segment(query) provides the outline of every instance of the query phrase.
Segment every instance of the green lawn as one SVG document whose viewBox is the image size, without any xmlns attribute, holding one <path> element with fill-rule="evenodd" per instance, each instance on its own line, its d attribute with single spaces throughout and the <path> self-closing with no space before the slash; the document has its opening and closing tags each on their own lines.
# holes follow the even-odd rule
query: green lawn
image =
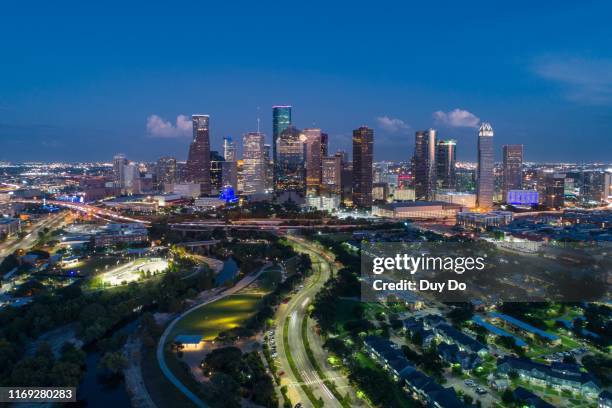
<svg viewBox="0 0 612 408">
<path fill-rule="evenodd" d="M 213 340 L 222 332 L 241 325 L 245 321 L 256 312 L 258 303 L 263 295 L 261 292 L 251 292 L 232 295 L 207 305 L 203 306 L 186 316 L 177 323 L 167 340 L 171 341 L 179 334 L 198 334 L 203 336 L 205 340 Z"/>
</svg>

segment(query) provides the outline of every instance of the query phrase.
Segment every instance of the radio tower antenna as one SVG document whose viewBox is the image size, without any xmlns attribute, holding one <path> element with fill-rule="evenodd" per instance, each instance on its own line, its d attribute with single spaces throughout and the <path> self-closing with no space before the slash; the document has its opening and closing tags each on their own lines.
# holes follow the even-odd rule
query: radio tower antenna
<svg viewBox="0 0 612 408">
<path fill-rule="evenodd" d="M 258 105 L 257 110 L 257 133 L 260 133 L 260 108 Z"/>
</svg>

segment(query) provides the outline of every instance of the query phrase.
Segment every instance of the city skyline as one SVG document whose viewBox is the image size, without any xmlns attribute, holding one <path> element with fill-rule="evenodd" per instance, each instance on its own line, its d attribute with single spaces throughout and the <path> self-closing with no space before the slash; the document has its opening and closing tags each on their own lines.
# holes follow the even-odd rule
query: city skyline
<svg viewBox="0 0 612 408">
<path fill-rule="evenodd" d="M 444 8 L 402 5 L 390 10 L 369 10 L 358 4 L 351 8 L 327 7 L 325 17 L 298 5 L 272 12 L 247 8 L 237 15 L 218 5 L 207 9 L 212 32 L 223 32 L 220 36 L 203 33 L 182 22 L 199 18 L 196 7 L 191 17 L 167 18 L 168 11 L 152 6 L 146 19 L 135 15 L 142 10 L 126 9 L 125 15 L 75 19 L 49 10 L 51 18 L 33 15 L 13 4 L 2 19 L 1 31 L 12 43 L 1 46 L 5 62 L 0 70 L 0 138 L 5 148 L 0 154 L 0 160 L 101 160 L 121 151 L 140 160 L 152 160 L 164 155 L 187 158 L 180 144 L 188 139 L 189 114 L 204 111 L 214 117 L 211 146 L 219 146 L 223 137 L 235 137 L 256 129 L 256 117 L 263 117 L 261 129 L 270 145 L 273 133 L 267 112 L 271 105 L 288 104 L 294 105 L 293 122 L 298 128 L 318 127 L 329 133 L 330 149 L 350 150 L 352 128 L 365 122 L 379 134 L 376 159 L 402 160 L 410 156 L 414 147 L 411 135 L 418 129 L 437 128 L 442 139 L 456 139 L 461 147 L 459 160 L 475 160 L 472 133 L 479 120 L 495 124 L 497 144 L 532 144 L 525 161 L 603 161 L 609 156 L 611 119 L 609 114 L 612 58 L 609 48 L 610 29 L 605 18 L 611 7 L 598 0 L 577 5 L 566 2 L 557 3 L 554 8 L 530 5 L 530 13 L 518 13 L 519 7 L 495 7 L 483 2 L 463 10 L 451 3 Z M 271 22 L 290 17 L 297 22 L 316 21 L 322 30 L 301 32 L 267 41 L 275 32 Z M 404 15 L 428 16 L 434 13 L 440 29 L 418 38 L 411 34 L 426 26 L 428 19 L 416 19 L 407 27 Z M 356 34 L 348 23 L 366 12 L 375 17 L 373 30 Z M 187 50 L 195 40 L 205 44 L 208 52 L 197 56 Z M 261 24 L 257 30 L 244 31 L 253 15 Z M 85 4 L 73 12 L 78 16 L 88 16 L 91 11 Z M 165 24 L 164 35 L 148 28 L 149 24 Z M 364 48 L 367 57 L 358 64 L 350 63 Z M 585 133 L 593 143 L 578 143 Z M 578 23 L 582 30 L 564 30 Z M 516 26 L 531 27 L 517 33 Z M 427 60 L 428 64 L 413 64 L 417 60 Z M 115 29 L 106 33 L 110 21 Z M 357 40 L 347 41 L 348 32 Z"/>
</svg>

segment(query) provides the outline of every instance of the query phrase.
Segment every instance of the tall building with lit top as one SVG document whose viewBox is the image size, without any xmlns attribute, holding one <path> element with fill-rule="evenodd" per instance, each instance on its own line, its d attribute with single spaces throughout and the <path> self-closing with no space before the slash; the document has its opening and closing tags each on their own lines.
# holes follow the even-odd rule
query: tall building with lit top
<svg viewBox="0 0 612 408">
<path fill-rule="evenodd" d="M 360 128 L 353 130 L 353 136 L 352 140 L 353 146 L 353 204 L 358 207 L 368 208 L 372 206 L 373 170 L 373 143 L 374 133 L 372 129 L 366 126 L 361 126 Z"/>
<path fill-rule="evenodd" d="M 418 200 L 433 200 L 436 188 L 436 137 L 437 133 L 435 129 L 430 129 L 425 131 L 417 131 L 415 134 L 415 148 L 413 160 L 414 166 L 415 195 Z"/>
<path fill-rule="evenodd" d="M 264 145 L 265 135 L 260 132 L 249 132 L 243 136 L 243 162 L 244 194 L 256 194 L 265 192 L 265 172 Z"/>
<path fill-rule="evenodd" d="M 523 145 L 504 145 L 503 150 L 502 196 L 503 202 L 509 202 L 508 197 L 508 193 L 512 190 L 522 190 L 522 177 L 523 155 Z"/>
<path fill-rule="evenodd" d="M 477 204 L 480 209 L 490 209 L 493 205 L 494 183 L 494 156 L 493 139 L 494 133 L 490 123 L 483 122 L 479 128 L 477 150 L 478 148 L 478 165 L 476 175 L 477 199 Z"/>
<path fill-rule="evenodd" d="M 456 163 L 456 140 L 441 140 L 437 142 L 436 163 L 436 168 L 437 186 L 442 189 L 456 189 L 456 171 L 455 167 Z"/>
<path fill-rule="evenodd" d="M 193 138 L 189 150 L 187 162 L 186 177 L 186 181 L 200 184 L 200 189 L 202 194 L 210 194 L 211 189 L 210 166 L 210 146 L 209 123 L 209 115 L 192 115 L 193 131 Z"/>
</svg>

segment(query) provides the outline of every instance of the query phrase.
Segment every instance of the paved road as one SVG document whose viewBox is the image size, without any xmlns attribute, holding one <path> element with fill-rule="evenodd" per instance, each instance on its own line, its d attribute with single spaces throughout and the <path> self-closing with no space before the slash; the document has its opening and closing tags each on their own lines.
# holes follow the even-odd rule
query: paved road
<svg viewBox="0 0 612 408">
<path fill-rule="evenodd" d="M 45 228 L 49 228 L 51 230 L 61 227 L 63 225 L 66 214 L 53 214 L 55 215 L 50 215 L 36 223 L 30 232 L 22 239 L 10 239 L 10 241 L 0 245 L 0 260 L 11 254 L 18 249 L 28 250 L 39 240 L 38 233 Z"/>
<path fill-rule="evenodd" d="M 216 301 L 236 293 L 254 282 L 271 264 L 266 264 L 255 274 L 247 275 L 234 286 L 220 292 L 213 292 L 212 296 L 206 299 L 201 303 L 194 306 L 177 316 L 166 328 L 159 340 L 156 352 L 156 356 L 160 368 L 165 377 L 199 408 L 206 408 L 207 406 L 197 395 L 192 392 L 184 385 L 180 381 L 168 367 L 165 361 L 165 346 L 169 335 L 177 323 L 181 319 L 199 308 Z"/>
<path fill-rule="evenodd" d="M 306 241 L 292 237 L 287 238 L 299 245 L 300 251 L 308 254 L 313 257 L 315 273 L 306 281 L 303 289 L 289 301 L 287 305 L 280 308 L 277 320 L 276 336 L 280 363 L 283 370 L 286 374 L 282 379 L 282 385 L 289 385 L 289 396 L 294 404 L 300 402 L 305 406 L 313 406 L 312 402 L 308 398 L 301 385 L 308 385 L 317 399 L 321 398 L 325 407 L 341 407 L 342 405 L 324 383 L 308 358 L 302 335 L 302 326 L 304 319 L 308 319 L 307 312 L 308 307 L 317 293 L 331 275 L 331 269 L 328 262 L 333 260 L 327 255 L 321 256 L 317 249 Z M 322 361 L 319 365 L 326 373 L 326 378 L 340 387 L 346 384 L 338 384 L 339 375 L 328 371 Z M 284 345 L 283 328 L 288 318 L 288 342 Z M 295 364 L 296 372 L 292 370 L 288 362 L 287 349 L 289 350 Z"/>
</svg>

